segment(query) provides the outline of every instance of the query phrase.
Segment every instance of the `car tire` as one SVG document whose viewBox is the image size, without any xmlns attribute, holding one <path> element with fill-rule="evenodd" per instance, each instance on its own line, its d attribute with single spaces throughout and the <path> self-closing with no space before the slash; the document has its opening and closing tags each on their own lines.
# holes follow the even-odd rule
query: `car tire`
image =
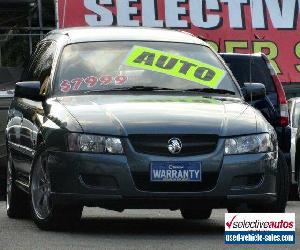
<svg viewBox="0 0 300 250">
<path fill-rule="evenodd" d="M 298 184 L 294 184 L 290 186 L 289 197 L 289 201 L 299 201 L 299 183 L 298 178 L 297 181 Z"/>
<path fill-rule="evenodd" d="M 54 203 L 51 197 L 51 186 L 49 173 L 47 167 L 47 153 L 43 152 L 36 160 L 33 166 L 31 177 L 30 190 L 30 201 L 31 207 L 32 217 L 35 223 L 40 229 L 45 230 L 54 230 L 61 229 L 59 230 L 71 229 L 80 219 L 82 214 L 83 206 L 74 204 L 66 205 Z"/>
<path fill-rule="evenodd" d="M 7 216 L 10 218 L 19 219 L 23 218 L 27 218 L 29 214 L 28 209 L 28 195 L 17 187 L 15 180 L 15 173 L 11 156 L 9 153 L 8 159 L 6 175 L 7 175 L 6 184 L 6 206 Z"/>
<path fill-rule="evenodd" d="M 180 209 L 182 217 L 187 220 L 200 220 L 209 219 L 211 215 L 212 211 L 212 209 L 208 208 L 210 209 Z"/>
<path fill-rule="evenodd" d="M 297 173 L 297 189 L 298 199 L 296 200 L 300 200 L 300 170 L 298 170 Z"/>
</svg>

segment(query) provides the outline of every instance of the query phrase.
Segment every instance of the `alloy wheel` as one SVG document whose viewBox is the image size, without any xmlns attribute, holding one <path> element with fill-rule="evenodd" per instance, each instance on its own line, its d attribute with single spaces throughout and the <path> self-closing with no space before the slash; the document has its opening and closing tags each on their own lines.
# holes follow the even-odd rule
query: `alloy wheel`
<svg viewBox="0 0 300 250">
<path fill-rule="evenodd" d="M 9 210 L 11 202 L 12 188 L 13 182 L 12 171 L 12 167 L 10 157 L 9 158 L 7 164 L 7 175 L 6 192 L 6 209 Z"/>
<path fill-rule="evenodd" d="M 50 180 L 47 168 L 47 160 L 40 157 L 34 167 L 32 175 L 31 194 L 32 203 L 34 211 L 36 215 L 39 219 L 45 219 L 49 216 L 51 212 L 50 197 L 51 186 L 50 185 Z"/>
</svg>

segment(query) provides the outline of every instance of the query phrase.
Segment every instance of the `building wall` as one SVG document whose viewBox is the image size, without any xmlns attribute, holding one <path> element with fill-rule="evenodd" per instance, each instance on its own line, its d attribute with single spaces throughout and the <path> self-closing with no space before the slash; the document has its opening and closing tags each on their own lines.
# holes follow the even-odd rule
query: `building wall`
<svg viewBox="0 0 300 250">
<path fill-rule="evenodd" d="M 37 42 L 50 30 L 55 29 L 55 21 L 54 0 L 0 0 L 0 90 L 9 86 L 19 80 L 24 64 L 29 58 Z"/>
</svg>

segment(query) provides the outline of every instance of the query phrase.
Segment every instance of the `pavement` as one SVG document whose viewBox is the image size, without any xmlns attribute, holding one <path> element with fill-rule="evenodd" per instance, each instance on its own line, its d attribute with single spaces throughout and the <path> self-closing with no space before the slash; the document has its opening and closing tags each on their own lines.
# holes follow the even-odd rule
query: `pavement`
<svg viewBox="0 0 300 250">
<path fill-rule="evenodd" d="M 242 245 L 237 246 L 229 245 L 224 245 L 224 213 L 227 211 L 222 209 L 214 210 L 210 219 L 206 221 L 187 221 L 182 219 L 179 211 L 157 210 L 126 210 L 122 213 L 114 212 L 97 208 L 85 208 L 79 227 L 69 232 L 48 232 L 39 230 L 30 219 L 22 220 L 9 219 L 6 215 L 5 206 L 5 202 L 0 202 L 0 250 L 13 249 L 73 249 L 140 249 L 144 250 L 151 249 L 186 249 L 282 249 L 300 249 L 300 202 L 289 202 L 287 212 L 296 212 L 296 244 L 291 246 L 285 245 L 280 246 L 270 245 L 265 246 L 254 245 L 250 246 Z"/>
</svg>

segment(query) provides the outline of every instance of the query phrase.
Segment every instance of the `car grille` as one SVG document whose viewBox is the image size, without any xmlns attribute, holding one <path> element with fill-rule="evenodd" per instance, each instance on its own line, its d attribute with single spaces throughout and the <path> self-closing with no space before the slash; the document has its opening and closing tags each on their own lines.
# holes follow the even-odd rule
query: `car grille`
<svg viewBox="0 0 300 250">
<path fill-rule="evenodd" d="M 218 177 L 218 173 L 202 173 L 202 181 L 200 182 L 151 182 L 150 179 L 149 173 L 145 173 L 133 172 L 132 174 L 135 184 L 136 188 L 142 191 L 165 192 L 193 192 L 206 191 L 210 190 L 214 188 L 217 182 Z"/>
<path fill-rule="evenodd" d="M 129 138 L 131 144 L 136 152 L 141 153 L 154 155 L 171 156 L 188 156 L 206 154 L 210 153 L 214 151 L 217 145 L 218 139 L 218 135 L 130 135 Z M 172 138 L 177 138 L 181 140 L 182 144 L 182 149 L 180 153 L 176 154 L 171 154 L 168 149 L 168 141 Z"/>
</svg>

